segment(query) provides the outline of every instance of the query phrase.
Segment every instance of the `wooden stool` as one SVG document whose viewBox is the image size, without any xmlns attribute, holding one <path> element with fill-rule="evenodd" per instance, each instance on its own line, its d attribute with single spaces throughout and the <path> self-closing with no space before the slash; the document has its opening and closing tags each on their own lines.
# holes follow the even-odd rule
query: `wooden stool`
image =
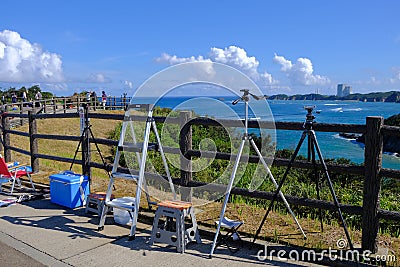
<svg viewBox="0 0 400 267">
<path fill-rule="evenodd" d="M 91 212 L 96 213 L 100 216 L 102 212 L 103 207 L 106 196 L 106 193 L 104 192 L 95 192 L 97 193 L 92 193 L 87 196 L 86 203 L 85 213 Z M 115 195 L 111 195 L 111 199 L 113 199 Z"/>
<path fill-rule="evenodd" d="M 176 247 L 178 252 L 184 253 L 187 243 L 195 241 L 201 243 L 200 237 L 192 203 L 180 201 L 164 201 L 159 203 L 155 215 L 152 228 L 152 232 L 150 240 L 150 245 L 152 245 L 156 242 L 162 242 Z M 185 226 L 185 217 L 190 216 L 191 220 L 191 224 Z M 161 217 L 165 217 L 164 221 Z"/>
</svg>

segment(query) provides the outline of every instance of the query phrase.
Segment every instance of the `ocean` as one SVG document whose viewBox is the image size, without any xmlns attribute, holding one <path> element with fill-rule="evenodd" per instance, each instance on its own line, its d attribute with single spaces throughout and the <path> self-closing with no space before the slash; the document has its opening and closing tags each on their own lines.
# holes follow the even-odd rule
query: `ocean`
<svg viewBox="0 0 400 267">
<path fill-rule="evenodd" d="M 299 122 L 304 122 L 306 113 L 305 106 L 315 106 L 314 113 L 316 123 L 324 123 L 365 124 L 367 116 L 381 116 L 385 118 L 400 113 L 400 103 L 342 101 L 309 101 L 295 100 L 291 101 L 279 100 L 266 101 L 268 105 L 265 104 L 265 100 L 257 101 L 250 100 L 249 105 L 253 108 L 254 112 L 250 110 L 249 117 L 263 120 L 270 120 L 272 115 L 274 121 Z M 244 103 L 240 102 L 236 105 L 232 105 L 232 101 L 236 98 L 228 97 L 215 97 L 211 98 L 199 97 L 164 97 L 157 101 L 153 98 L 143 98 L 138 101 L 141 103 L 154 103 L 158 106 L 168 108 L 181 110 L 186 109 L 192 110 L 200 115 L 218 118 L 231 119 L 244 118 L 245 114 L 244 108 Z M 320 132 L 316 132 L 317 139 L 324 158 L 346 158 L 356 163 L 364 163 L 364 145 L 353 140 L 340 137 L 338 133 Z M 276 135 L 277 149 L 289 148 L 290 149 L 295 149 L 303 132 L 297 131 L 277 130 Z M 383 158 L 383 168 L 400 169 L 400 157 L 388 153 L 384 153 Z M 299 152 L 306 156 L 307 150 L 305 142 Z M 137 103 L 138 99 L 133 98 L 133 102 Z M 264 107 L 269 106 L 270 111 Z"/>
</svg>

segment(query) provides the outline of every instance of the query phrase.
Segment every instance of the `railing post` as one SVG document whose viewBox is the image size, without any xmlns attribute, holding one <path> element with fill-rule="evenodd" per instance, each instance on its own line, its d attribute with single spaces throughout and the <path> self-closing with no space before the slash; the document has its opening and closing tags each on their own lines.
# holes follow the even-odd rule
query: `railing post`
<svg viewBox="0 0 400 267">
<path fill-rule="evenodd" d="M 382 165 L 383 137 L 381 131 L 383 124 L 383 117 L 367 117 L 366 120 L 365 149 L 365 172 L 363 196 L 362 234 L 362 249 L 371 251 L 371 252 L 376 253 L 378 249 L 377 244 L 379 224 L 378 211 L 380 207 L 380 189 L 381 181 L 380 172 Z"/>
<path fill-rule="evenodd" d="M 31 162 L 32 171 L 35 173 L 39 172 L 39 160 L 40 159 L 35 156 L 38 154 L 38 140 L 33 136 L 38 133 L 37 132 L 37 124 L 36 120 L 34 116 L 35 112 L 33 111 L 28 111 L 29 131 L 30 152 Z"/>
<path fill-rule="evenodd" d="M 180 156 L 181 181 L 181 201 L 191 201 L 192 197 L 192 189 L 187 187 L 189 183 L 192 179 L 192 167 L 191 156 L 187 155 L 188 150 L 192 150 L 192 130 L 191 126 L 189 122 L 191 118 L 191 111 L 180 111 L 180 132 L 179 143 L 181 155 Z"/>
<path fill-rule="evenodd" d="M 77 111 L 79 114 L 80 100 L 80 96 L 78 93 L 77 98 L 77 104 L 76 109 L 77 107 Z"/>
<path fill-rule="evenodd" d="M 67 105 L 67 99 L 65 96 L 63 99 L 63 113 L 66 113 Z"/>
<path fill-rule="evenodd" d="M 42 105 L 43 103 L 43 113 L 46 114 L 47 114 L 47 105 L 46 100 L 43 100 Z"/>
<path fill-rule="evenodd" d="M 20 126 L 23 126 L 23 118 L 21 117 L 20 120 Z M 22 116 L 23 113 L 23 109 L 21 104 L 20 113 Z"/>
<path fill-rule="evenodd" d="M 6 162 L 10 162 L 12 160 L 11 157 L 11 149 L 9 148 L 11 144 L 10 137 L 10 133 L 8 132 L 10 129 L 10 119 L 7 117 L 3 115 L 2 118 L 3 135 L 4 149 L 4 159 Z"/>
<path fill-rule="evenodd" d="M 53 109 L 53 113 L 56 114 L 57 112 L 57 108 L 56 99 L 55 101 L 54 97 L 52 97 Z"/>
</svg>

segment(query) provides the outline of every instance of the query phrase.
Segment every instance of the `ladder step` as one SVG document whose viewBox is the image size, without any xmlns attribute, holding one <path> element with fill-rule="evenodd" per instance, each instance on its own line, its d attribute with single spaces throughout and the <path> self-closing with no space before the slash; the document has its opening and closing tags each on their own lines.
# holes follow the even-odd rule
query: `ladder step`
<svg viewBox="0 0 400 267">
<path fill-rule="evenodd" d="M 123 145 L 119 145 L 118 148 L 119 151 L 132 152 L 137 152 L 141 153 L 143 150 L 143 143 L 124 143 Z M 156 143 L 149 143 L 148 146 L 148 151 L 157 151 L 158 149 L 158 144 Z"/>
<path fill-rule="evenodd" d="M 137 175 L 133 175 L 129 173 L 128 173 L 115 172 L 111 174 L 112 176 L 112 177 L 116 178 L 120 178 L 128 180 L 133 180 L 137 181 L 139 176 Z"/>
<path fill-rule="evenodd" d="M 105 202 L 105 205 L 113 208 L 125 210 L 134 212 L 133 211 L 135 210 L 135 204 L 133 203 L 132 205 L 119 202 L 114 200 L 108 201 Z"/>
</svg>

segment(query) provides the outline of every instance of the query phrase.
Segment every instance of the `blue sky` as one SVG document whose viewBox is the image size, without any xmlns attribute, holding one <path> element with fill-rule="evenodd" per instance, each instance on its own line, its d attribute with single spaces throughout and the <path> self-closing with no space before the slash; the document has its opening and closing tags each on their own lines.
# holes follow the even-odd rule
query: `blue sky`
<svg viewBox="0 0 400 267">
<path fill-rule="evenodd" d="M 172 65 L 183 62 L 206 60 L 227 64 L 242 71 L 255 81 L 265 94 L 285 93 L 290 94 L 319 92 L 325 94 L 335 94 L 337 83 L 346 83 L 352 86 L 354 92 L 364 93 L 374 91 L 400 90 L 400 6 L 400 2 L 395 0 L 381 1 L 340 1 L 208 1 L 98 1 L 2 0 L 1 5 L 0 28 L 0 85 L 3 89 L 38 84 L 46 91 L 51 91 L 58 96 L 67 95 L 85 90 L 105 90 L 110 95 L 132 94 L 136 88 L 152 75 Z"/>
</svg>

